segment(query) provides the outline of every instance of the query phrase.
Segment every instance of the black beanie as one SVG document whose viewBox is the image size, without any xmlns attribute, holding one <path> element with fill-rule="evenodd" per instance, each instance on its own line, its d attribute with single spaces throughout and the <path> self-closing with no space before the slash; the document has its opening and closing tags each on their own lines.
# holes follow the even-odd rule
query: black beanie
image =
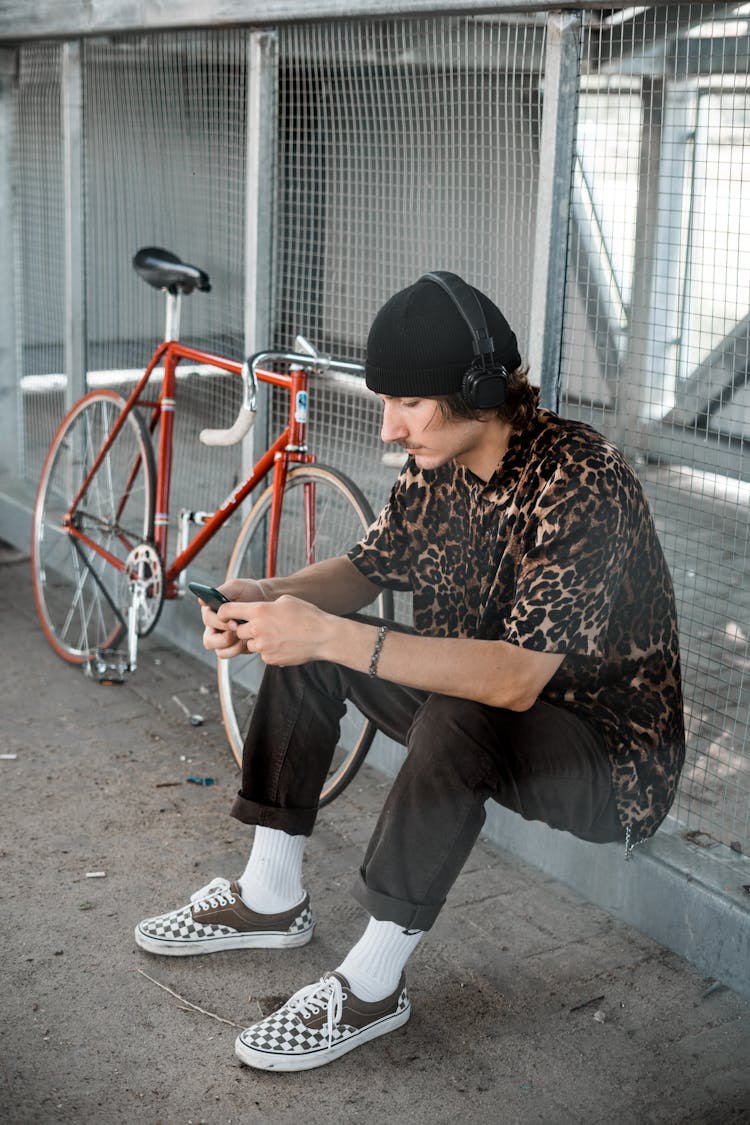
<svg viewBox="0 0 750 1125">
<path fill-rule="evenodd" d="M 366 385 L 374 392 L 397 397 L 406 396 L 426 397 L 448 395 L 461 390 L 464 375 L 475 359 L 472 335 L 467 323 L 449 295 L 434 282 L 421 277 L 417 282 L 392 296 L 378 312 L 369 332 L 365 365 Z M 491 300 L 478 290 L 473 289 L 482 307 L 494 348 L 494 361 L 511 373 L 521 364 L 516 337 L 502 313 Z"/>
</svg>

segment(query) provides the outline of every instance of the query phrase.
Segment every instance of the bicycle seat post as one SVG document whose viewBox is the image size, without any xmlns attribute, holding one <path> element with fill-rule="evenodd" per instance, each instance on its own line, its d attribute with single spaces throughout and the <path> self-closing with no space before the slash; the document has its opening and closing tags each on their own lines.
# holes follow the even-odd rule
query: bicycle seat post
<svg viewBox="0 0 750 1125">
<path fill-rule="evenodd" d="M 166 315 L 165 334 L 164 339 L 167 341 L 179 341 L 180 330 L 181 293 L 166 290 Z"/>
</svg>

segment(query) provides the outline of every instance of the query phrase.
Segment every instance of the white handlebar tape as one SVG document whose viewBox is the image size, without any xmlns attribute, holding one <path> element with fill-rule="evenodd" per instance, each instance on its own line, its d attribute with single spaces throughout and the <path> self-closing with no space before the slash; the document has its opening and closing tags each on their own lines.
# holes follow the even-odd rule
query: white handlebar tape
<svg viewBox="0 0 750 1125">
<path fill-rule="evenodd" d="M 255 420 L 256 412 L 242 407 L 233 425 L 227 429 L 205 429 L 200 432 L 199 439 L 202 443 L 208 446 L 227 446 L 239 443 L 251 429 Z"/>
</svg>

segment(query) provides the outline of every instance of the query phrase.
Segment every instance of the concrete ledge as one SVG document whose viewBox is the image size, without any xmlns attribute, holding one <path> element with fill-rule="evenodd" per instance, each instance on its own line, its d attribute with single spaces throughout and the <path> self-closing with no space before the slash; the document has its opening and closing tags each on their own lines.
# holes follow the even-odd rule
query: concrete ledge
<svg viewBox="0 0 750 1125">
<path fill-rule="evenodd" d="M 15 547 L 29 551 L 31 542 L 32 515 L 35 491 L 31 485 L 16 478 L 0 478 L 0 538 Z"/>
<path fill-rule="evenodd" d="M 718 842 L 704 848 L 685 840 L 686 828 L 669 817 L 654 838 L 636 849 L 626 863 L 624 846 L 590 844 L 536 822 L 529 822 L 493 803 L 488 803 L 484 837 L 575 890 L 588 900 L 686 959 L 701 971 L 750 1000 L 750 893 L 742 888 L 750 885 L 750 860 Z M 379 736 L 367 761 L 392 777 L 396 773 L 405 753 L 402 747 Z"/>
<path fill-rule="evenodd" d="M 685 839 L 686 827 L 668 819 L 653 839 L 635 851 L 629 862 L 625 862 L 623 846 L 589 844 L 535 822 L 528 822 L 494 804 L 489 804 L 484 836 L 492 842 L 577 891 L 582 896 L 686 959 L 702 972 L 750 999 L 750 894 L 742 888 L 750 885 L 750 860 L 717 843 L 703 848 Z M 15 480 L 10 486 L 0 481 L 0 537 L 19 549 L 29 551 L 33 490 Z M 156 632 L 196 657 L 205 655 L 196 642 L 196 612 L 191 600 L 166 604 Z M 404 756 L 404 748 L 384 737 L 378 735 L 367 761 L 388 776 L 396 775 Z"/>
<path fill-rule="evenodd" d="M 637 849 L 626 863 L 623 848 L 616 845 L 592 845 L 541 825 L 529 823 L 495 805 L 488 811 L 487 834 L 494 842 L 566 884 L 613 915 L 685 958 L 702 972 L 750 999 L 750 895 L 741 888 L 750 884 L 750 861 L 718 843 L 707 852 L 684 839 L 685 828 L 669 818 L 653 839 Z"/>
</svg>

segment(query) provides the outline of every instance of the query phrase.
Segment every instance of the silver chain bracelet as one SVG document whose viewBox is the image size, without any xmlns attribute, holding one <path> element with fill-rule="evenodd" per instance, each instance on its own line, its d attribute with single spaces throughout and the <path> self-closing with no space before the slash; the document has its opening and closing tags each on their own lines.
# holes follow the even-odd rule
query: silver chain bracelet
<svg viewBox="0 0 750 1125">
<path fill-rule="evenodd" d="M 389 630 L 387 625 L 380 625 L 374 647 L 372 652 L 368 670 L 368 675 L 375 678 L 377 671 L 378 663 L 386 634 Z"/>
</svg>

